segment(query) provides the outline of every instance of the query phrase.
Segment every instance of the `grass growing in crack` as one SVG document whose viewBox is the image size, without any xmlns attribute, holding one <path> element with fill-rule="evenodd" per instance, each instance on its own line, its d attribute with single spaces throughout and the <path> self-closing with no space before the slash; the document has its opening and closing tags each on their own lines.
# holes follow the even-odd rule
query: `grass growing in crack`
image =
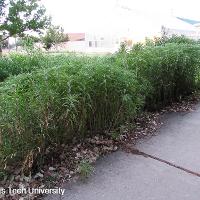
<svg viewBox="0 0 200 200">
<path fill-rule="evenodd" d="M 81 161 L 78 167 L 78 171 L 80 175 L 81 179 L 83 179 L 87 178 L 91 175 L 93 174 L 94 170 L 94 168 L 88 161 L 84 160 L 82 161 Z"/>
</svg>

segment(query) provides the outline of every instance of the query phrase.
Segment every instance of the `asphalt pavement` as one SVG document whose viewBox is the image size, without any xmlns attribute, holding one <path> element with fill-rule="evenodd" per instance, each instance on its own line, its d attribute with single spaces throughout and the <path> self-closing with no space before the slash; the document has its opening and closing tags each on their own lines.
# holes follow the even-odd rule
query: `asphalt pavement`
<svg viewBox="0 0 200 200">
<path fill-rule="evenodd" d="M 85 181 L 79 181 L 64 185 L 65 191 L 64 196 L 54 196 L 52 195 L 45 197 L 45 200 L 126 200 L 200 200 L 200 171 L 200 104 L 195 111 L 188 113 L 175 113 L 167 114 L 163 121 L 163 125 L 156 135 L 150 138 L 146 138 L 140 141 L 136 146 L 139 150 L 162 160 L 166 161 L 166 163 L 146 156 L 130 154 L 120 151 L 108 155 L 98 160 L 95 166 L 95 173 Z M 166 164 L 170 162 L 173 166 Z M 187 170 L 193 172 L 188 174 Z"/>
</svg>

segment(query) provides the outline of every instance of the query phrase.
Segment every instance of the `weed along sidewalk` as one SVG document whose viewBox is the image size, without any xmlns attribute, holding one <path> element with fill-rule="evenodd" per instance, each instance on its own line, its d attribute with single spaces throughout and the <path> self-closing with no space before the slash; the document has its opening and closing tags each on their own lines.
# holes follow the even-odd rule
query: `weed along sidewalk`
<svg viewBox="0 0 200 200">
<path fill-rule="evenodd" d="M 118 151 L 98 160 L 95 167 L 95 173 L 86 180 L 69 183 L 64 186 L 65 192 L 64 196 L 54 195 L 47 196 L 44 200 L 56 200 L 60 199 L 67 200 L 147 200 L 199 200 L 200 196 L 200 158 L 199 154 L 200 146 L 200 105 L 198 105 L 194 112 L 175 113 L 167 114 L 163 121 L 163 125 L 155 136 L 143 139 L 136 145 L 137 150 L 143 153 L 139 154 L 127 153 L 122 151 Z"/>
</svg>

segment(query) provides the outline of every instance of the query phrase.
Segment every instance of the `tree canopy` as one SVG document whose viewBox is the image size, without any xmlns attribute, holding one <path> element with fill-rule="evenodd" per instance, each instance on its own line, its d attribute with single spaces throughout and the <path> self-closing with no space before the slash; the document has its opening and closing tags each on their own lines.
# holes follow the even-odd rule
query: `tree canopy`
<svg viewBox="0 0 200 200">
<path fill-rule="evenodd" d="M 67 42 L 69 40 L 68 35 L 64 33 L 64 29 L 62 27 L 58 26 L 51 26 L 47 31 L 45 35 L 42 39 L 42 40 L 44 44 L 44 48 L 48 50 L 49 49 L 54 45 L 57 44 L 64 42 Z"/>
<path fill-rule="evenodd" d="M 47 28 L 50 24 L 50 18 L 45 15 L 46 11 L 45 7 L 41 5 L 40 0 L 0 0 L 0 42 L 1 42 L 12 36 L 23 36 L 24 33 L 29 31 L 40 32 L 41 29 Z"/>
</svg>

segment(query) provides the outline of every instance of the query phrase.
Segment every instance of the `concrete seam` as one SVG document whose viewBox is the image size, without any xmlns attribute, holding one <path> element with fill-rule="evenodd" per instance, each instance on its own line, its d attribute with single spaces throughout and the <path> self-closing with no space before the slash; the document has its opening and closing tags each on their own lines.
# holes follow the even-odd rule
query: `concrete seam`
<svg viewBox="0 0 200 200">
<path fill-rule="evenodd" d="M 131 153 L 137 155 L 141 155 L 147 158 L 150 158 L 155 160 L 166 164 L 173 167 L 183 171 L 187 173 L 191 174 L 195 176 L 200 177 L 200 173 L 195 172 L 189 169 L 187 169 L 183 167 L 180 166 L 168 161 L 152 155 L 146 153 L 132 147 L 128 146 L 129 147 L 125 147 L 125 151 L 128 153 Z"/>
</svg>

